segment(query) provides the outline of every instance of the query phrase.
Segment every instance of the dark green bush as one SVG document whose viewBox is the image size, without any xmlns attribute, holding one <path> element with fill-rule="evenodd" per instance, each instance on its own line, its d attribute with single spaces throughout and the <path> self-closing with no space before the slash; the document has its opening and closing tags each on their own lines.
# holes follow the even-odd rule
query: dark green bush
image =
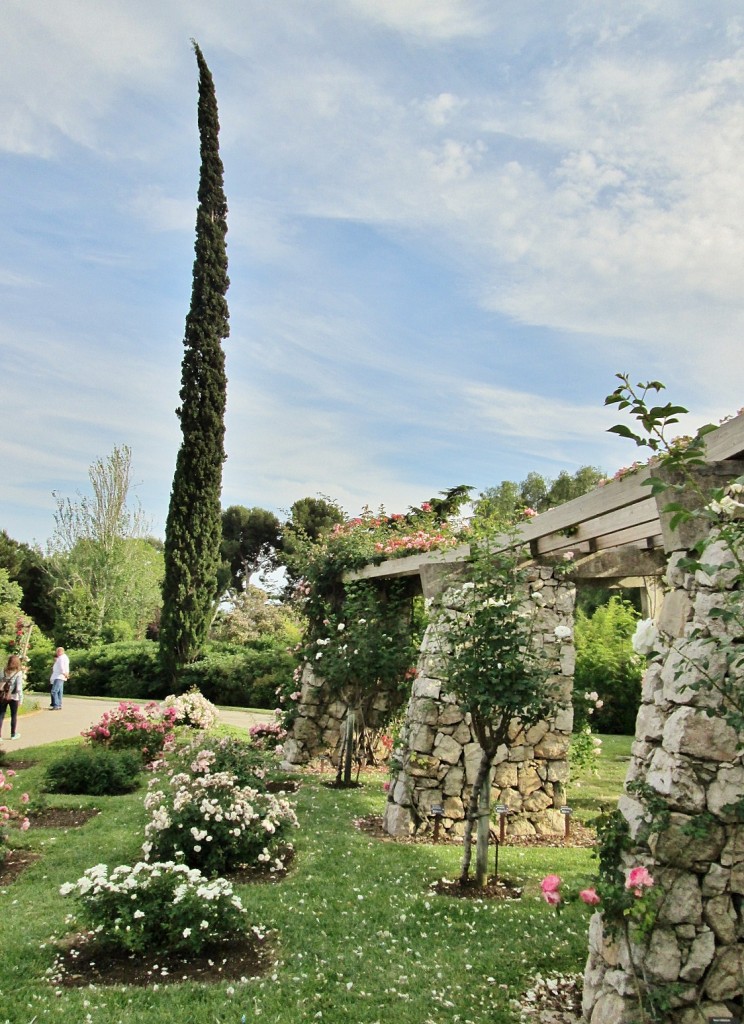
<svg viewBox="0 0 744 1024">
<path fill-rule="evenodd" d="M 117 795 L 133 791 L 137 787 L 142 766 L 142 758 L 138 752 L 131 750 L 115 750 L 100 748 L 80 747 L 49 764 L 45 775 L 43 787 L 45 791 L 55 793 L 99 795 Z"/>
<path fill-rule="evenodd" d="M 210 645 L 202 658 L 183 669 L 179 677 L 178 692 L 185 692 L 194 687 L 215 704 L 247 707 L 274 708 L 277 702 L 276 688 L 290 682 L 296 659 L 283 647 L 262 642 L 259 649 L 217 644 Z M 70 678 L 65 686 L 65 693 L 89 696 L 105 696 L 142 701 L 161 699 L 174 690 L 162 674 L 158 658 L 158 644 L 152 640 L 122 642 L 96 646 L 87 650 L 68 651 L 71 665 Z M 46 670 L 47 678 L 52 665 L 50 660 Z"/>
<path fill-rule="evenodd" d="M 576 661 L 574 687 L 577 694 L 596 691 L 604 706 L 594 712 L 589 721 L 593 731 L 612 734 L 633 735 L 641 696 L 642 660 L 633 652 L 631 641 L 639 615 L 630 603 L 614 595 L 608 603 L 597 608 L 591 616 L 577 610 L 575 622 Z"/>
</svg>

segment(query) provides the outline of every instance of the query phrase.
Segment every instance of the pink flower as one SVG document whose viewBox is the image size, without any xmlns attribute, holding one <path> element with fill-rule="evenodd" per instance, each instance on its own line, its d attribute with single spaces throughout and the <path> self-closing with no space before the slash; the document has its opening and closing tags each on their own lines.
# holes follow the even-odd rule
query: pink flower
<svg viewBox="0 0 744 1024">
<path fill-rule="evenodd" d="M 559 892 L 555 890 L 544 890 L 543 893 L 544 898 L 548 904 L 554 906 L 558 906 L 561 901 L 561 897 Z"/>
<path fill-rule="evenodd" d="M 641 866 L 630 869 L 627 877 L 625 887 L 633 890 L 636 897 L 641 897 L 643 894 L 643 887 L 650 887 L 654 885 L 654 880 L 646 868 Z"/>
<path fill-rule="evenodd" d="M 22 803 L 26 804 L 28 803 L 30 798 L 28 793 L 23 793 L 21 797 L 21 801 Z"/>
<path fill-rule="evenodd" d="M 557 892 L 562 882 L 560 876 L 556 875 L 548 875 L 542 880 L 541 885 L 542 892 L 545 894 L 549 892 Z"/>
<path fill-rule="evenodd" d="M 25 817 L 22 822 L 20 826 L 19 826 L 21 831 L 25 831 L 29 829 L 30 825 L 29 818 Z"/>
<path fill-rule="evenodd" d="M 579 892 L 579 898 L 585 903 L 589 905 L 598 905 L 601 901 L 599 896 L 596 892 L 594 888 L 589 888 Z"/>
<path fill-rule="evenodd" d="M 383 792 L 389 792 L 390 788 L 390 783 L 391 782 L 387 781 L 382 784 L 382 788 Z"/>
</svg>

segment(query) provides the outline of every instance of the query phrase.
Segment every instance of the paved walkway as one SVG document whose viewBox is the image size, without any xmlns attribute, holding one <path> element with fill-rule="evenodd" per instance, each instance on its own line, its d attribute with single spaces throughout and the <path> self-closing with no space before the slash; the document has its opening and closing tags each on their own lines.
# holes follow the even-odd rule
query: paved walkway
<svg viewBox="0 0 744 1024">
<path fill-rule="evenodd" d="M 10 741 L 10 719 L 7 713 L 3 725 L 3 733 L 0 745 L 6 751 L 31 747 L 64 739 L 78 737 L 85 730 L 100 720 L 104 711 L 114 709 L 120 701 L 116 699 L 64 696 L 61 711 L 49 711 L 49 698 L 47 694 L 26 694 L 26 704 L 38 702 L 40 710 L 20 716 L 18 720 L 19 739 Z M 247 730 L 258 722 L 274 721 L 273 712 L 250 711 L 238 708 L 220 708 L 219 723 L 238 727 Z M 140 700 L 135 702 L 141 705 L 148 702 Z"/>
</svg>

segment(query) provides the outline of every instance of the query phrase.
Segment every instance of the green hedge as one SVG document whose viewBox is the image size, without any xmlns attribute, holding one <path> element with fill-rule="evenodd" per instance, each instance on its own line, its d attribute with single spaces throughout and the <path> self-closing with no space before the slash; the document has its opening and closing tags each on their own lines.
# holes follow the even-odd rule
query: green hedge
<svg viewBox="0 0 744 1024">
<path fill-rule="evenodd" d="M 262 649 L 211 645 L 201 659 L 184 669 L 179 678 L 179 691 L 184 692 L 195 686 L 203 695 L 216 704 L 247 707 L 274 708 L 277 702 L 275 691 L 280 684 L 285 685 L 292 675 L 296 660 L 286 649 L 262 645 Z M 104 696 L 142 700 L 162 699 L 172 690 L 162 676 L 158 659 L 158 646 L 156 642 L 144 640 L 114 643 L 78 651 L 68 651 L 71 667 L 70 676 L 64 690 L 69 695 Z"/>
</svg>

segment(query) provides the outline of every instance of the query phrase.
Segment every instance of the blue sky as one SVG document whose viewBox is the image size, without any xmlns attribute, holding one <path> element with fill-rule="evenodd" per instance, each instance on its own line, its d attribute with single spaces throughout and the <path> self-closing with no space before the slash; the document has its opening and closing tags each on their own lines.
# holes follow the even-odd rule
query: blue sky
<svg viewBox="0 0 744 1024">
<path fill-rule="evenodd" d="M 183 331 L 190 293 L 198 170 L 197 69 L 189 38 L 198 40 L 216 81 L 229 218 L 231 336 L 225 344 L 229 384 L 223 501 L 283 511 L 303 495 L 329 494 L 354 515 L 366 504 L 397 512 L 461 482 L 480 489 L 536 471 L 549 477 L 592 463 L 610 472 L 635 458 L 635 449 L 605 432 L 618 415 L 602 406 L 618 370 L 666 382 L 669 398 L 693 410 L 688 426 L 729 415 L 743 405 L 744 236 L 744 15 L 730 2 L 501 2 L 468 0 L 6 0 L 0 6 L 0 375 L 7 402 L 0 440 L 1 526 L 17 539 L 45 544 L 54 528 L 52 494 L 86 490 L 88 465 L 123 443 L 133 448 L 134 493 L 162 536 L 180 431 L 176 420 Z"/>
</svg>

